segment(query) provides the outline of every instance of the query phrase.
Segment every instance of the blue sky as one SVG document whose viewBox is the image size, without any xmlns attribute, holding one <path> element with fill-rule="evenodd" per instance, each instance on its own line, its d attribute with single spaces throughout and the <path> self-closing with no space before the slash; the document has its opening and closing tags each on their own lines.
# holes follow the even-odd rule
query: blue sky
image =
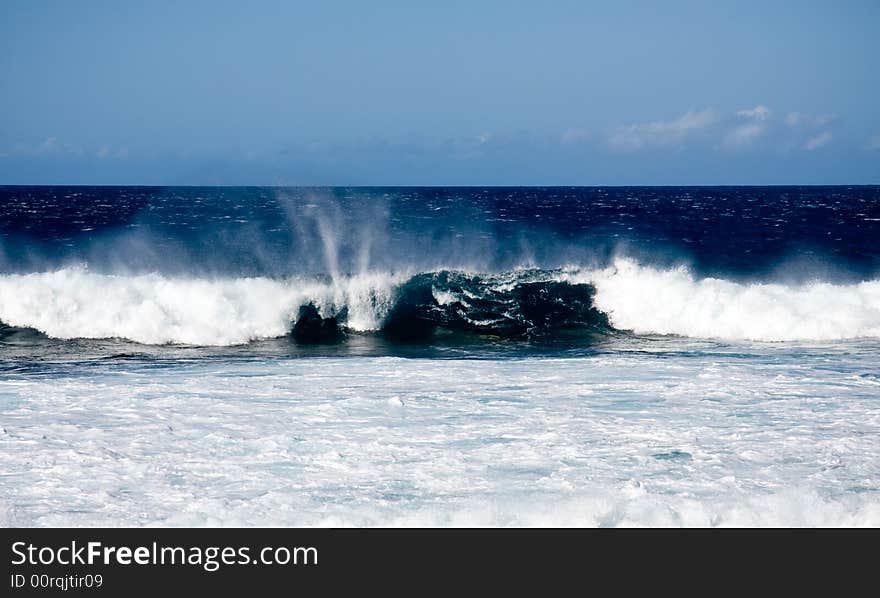
<svg viewBox="0 0 880 598">
<path fill-rule="evenodd" d="M 880 1 L 600 2 L 433 1 L 319 2 L 164 2 L 2 0 L 0 8 L 0 184 L 518 185 L 880 183 Z"/>
</svg>

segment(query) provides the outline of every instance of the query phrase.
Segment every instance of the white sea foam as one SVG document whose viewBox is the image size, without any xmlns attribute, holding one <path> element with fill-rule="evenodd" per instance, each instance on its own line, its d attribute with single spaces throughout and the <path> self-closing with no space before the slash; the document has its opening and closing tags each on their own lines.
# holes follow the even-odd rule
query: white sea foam
<svg viewBox="0 0 880 598">
<path fill-rule="evenodd" d="M 322 283 L 310 280 L 254 278 L 210 279 L 165 277 L 156 273 L 131 276 L 98 274 L 78 266 L 52 272 L 0 276 L 0 321 L 12 326 L 31 327 L 57 338 L 123 338 L 147 344 L 176 343 L 206 345 L 228 345 L 245 343 L 257 339 L 283 336 L 289 331 L 299 305 L 313 301 L 325 313 L 331 313 L 345 306 L 348 310 L 348 325 L 358 331 L 378 328 L 378 320 L 387 308 L 396 278 L 390 275 L 366 274 Z"/>
<path fill-rule="evenodd" d="M 794 286 L 778 284 L 740 283 L 714 278 L 697 279 L 685 266 L 663 270 L 643 266 L 631 259 L 617 259 L 609 269 L 578 273 L 572 278 L 594 283 L 597 289 L 596 306 L 607 313 L 615 327 L 640 333 L 671 334 L 691 337 L 771 341 L 800 340 L 829 340 L 880 336 L 880 281 L 870 281 L 857 284 L 841 285 L 819 282 Z"/>
<path fill-rule="evenodd" d="M 799 349 L 795 355 L 780 346 L 763 344 L 744 351 L 687 351 L 690 341 L 676 339 L 654 342 L 644 350 L 565 359 L 435 360 L 355 357 L 183 362 L 157 369 L 150 361 L 59 366 L 50 376 L 15 371 L 0 377 L 0 452 L 3 456 L 0 496 L 8 525 L 61 526 L 169 525 L 184 526 L 266 525 L 377 526 L 657 526 L 880 526 L 880 407 L 876 398 L 877 340 Z"/>
</svg>

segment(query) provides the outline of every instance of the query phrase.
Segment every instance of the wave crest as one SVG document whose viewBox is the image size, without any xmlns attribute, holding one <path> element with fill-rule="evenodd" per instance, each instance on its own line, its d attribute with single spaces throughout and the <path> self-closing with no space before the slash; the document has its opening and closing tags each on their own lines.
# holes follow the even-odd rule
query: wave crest
<svg viewBox="0 0 880 598">
<path fill-rule="evenodd" d="M 834 340 L 880 336 L 880 280 L 845 285 L 817 282 L 793 286 L 767 283 L 742 283 L 716 278 L 697 279 L 686 267 L 659 269 L 644 266 L 631 259 L 616 259 L 612 266 L 601 271 L 573 273 L 572 280 L 589 280 L 597 287 L 596 306 L 607 313 L 614 327 L 644 334 L 666 334 L 700 338 L 767 341 Z"/>
<path fill-rule="evenodd" d="M 122 338 L 146 344 L 234 345 L 288 334 L 300 306 L 312 302 L 327 313 L 342 305 L 348 305 L 349 325 L 356 329 L 369 330 L 379 326 L 377 317 L 390 302 L 396 278 L 390 275 L 369 274 L 333 281 L 259 278 L 202 279 L 172 278 L 156 274 L 130 276 L 98 274 L 78 267 L 43 273 L 0 276 L 0 319 L 9 326 L 34 328 L 54 338 Z"/>
<path fill-rule="evenodd" d="M 697 278 L 685 267 L 661 269 L 644 266 L 631 259 L 618 259 L 606 269 L 523 270 L 496 274 L 476 274 L 444 270 L 411 275 L 377 272 L 338 278 L 174 278 L 158 274 L 116 275 L 94 273 L 80 266 L 50 272 L 0 275 L 0 321 L 11 327 L 35 329 L 55 338 L 122 338 L 146 344 L 232 345 L 289 335 L 307 313 L 314 326 L 329 318 L 349 332 L 381 331 L 391 338 L 424 338 L 439 330 L 509 338 L 531 338 L 572 333 L 604 333 L 615 329 L 645 334 L 760 341 L 831 340 L 880 336 L 880 280 L 842 286 L 823 282 L 792 286 L 766 283 L 745 283 L 713 278 Z"/>
</svg>

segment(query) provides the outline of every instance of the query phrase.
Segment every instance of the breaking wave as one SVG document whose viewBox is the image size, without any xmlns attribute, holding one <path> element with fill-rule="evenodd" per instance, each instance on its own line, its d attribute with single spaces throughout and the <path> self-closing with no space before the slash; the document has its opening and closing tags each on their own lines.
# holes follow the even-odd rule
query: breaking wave
<svg viewBox="0 0 880 598">
<path fill-rule="evenodd" d="M 232 345 L 291 335 L 300 342 L 339 341 L 345 334 L 380 333 L 394 339 L 426 339 L 441 331 L 505 338 L 528 338 L 603 334 L 616 331 L 733 340 L 782 341 L 880 337 L 880 280 L 847 285 L 816 282 L 797 285 L 740 282 L 716 278 L 699 278 L 684 266 L 664 269 L 646 266 L 630 258 L 618 258 L 605 268 L 527 269 L 491 274 L 446 270 L 412 273 L 367 273 L 351 276 L 300 278 L 184 278 L 158 274 L 116 275 L 93 272 L 82 266 L 47 272 L 0 275 L 0 319 L 7 329 L 34 329 L 53 338 L 122 338 L 146 344 Z"/>
</svg>

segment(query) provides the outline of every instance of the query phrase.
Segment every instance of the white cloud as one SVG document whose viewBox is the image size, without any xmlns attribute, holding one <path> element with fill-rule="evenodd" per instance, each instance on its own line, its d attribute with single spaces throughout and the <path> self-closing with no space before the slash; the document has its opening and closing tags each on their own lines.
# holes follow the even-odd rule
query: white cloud
<svg viewBox="0 0 880 598">
<path fill-rule="evenodd" d="M 759 105 L 751 109 L 745 109 L 737 111 L 735 115 L 740 120 L 744 120 L 747 122 L 735 126 L 726 133 L 722 144 L 729 149 L 740 149 L 750 145 L 764 134 L 767 129 L 772 112 L 765 106 Z"/>
<path fill-rule="evenodd" d="M 34 144 L 18 144 L 0 154 L 0 157 L 58 158 L 65 157 L 89 158 L 93 157 L 102 160 L 109 158 L 126 159 L 129 155 L 129 150 L 125 147 L 114 148 L 105 144 L 97 147 L 76 145 L 61 140 L 54 136 L 49 136 L 41 142 Z"/>
<path fill-rule="evenodd" d="M 561 135 L 561 142 L 566 144 L 573 143 L 577 143 L 589 140 L 591 137 L 591 133 L 588 129 L 574 128 L 569 128 Z"/>
<path fill-rule="evenodd" d="M 724 139 L 724 145 L 729 148 L 741 148 L 749 145 L 764 134 L 766 128 L 763 124 L 755 123 L 749 123 L 735 127 L 728 132 Z"/>
<path fill-rule="evenodd" d="M 42 143 L 35 148 L 34 153 L 38 155 L 53 153 L 57 151 L 61 148 L 59 143 L 56 137 L 52 136 L 46 138 Z"/>
<path fill-rule="evenodd" d="M 785 124 L 792 128 L 803 126 L 804 127 L 820 128 L 830 124 L 837 120 L 837 115 L 833 114 L 817 115 L 811 115 L 798 112 L 790 112 L 784 117 Z"/>
<path fill-rule="evenodd" d="M 83 147 L 63 142 L 54 136 L 49 136 L 42 142 L 35 146 L 21 145 L 17 147 L 17 154 L 27 156 L 56 156 L 66 154 L 81 157 L 86 154 Z"/>
<path fill-rule="evenodd" d="M 825 131 L 817 135 L 810 137 L 807 141 L 804 147 L 808 150 L 814 150 L 820 148 L 824 146 L 830 142 L 832 138 L 832 133 L 829 131 Z"/>
<path fill-rule="evenodd" d="M 714 123 L 716 118 L 713 109 L 705 109 L 698 112 L 690 111 L 672 121 L 662 121 L 618 127 L 609 139 L 609 143 L 613 148 L 621 150 L 637 150 L 653 146 L 664 146 L 677 145 L 683 142 L 685 138 L 706 128 Z"/>
<path fill-rule="evenodd" d="M 762 105 L 759 105 L 752 109 L 739 110 L 736 115 L 740 117 L 760 121 L 764 121 L 769 119 L 771 115 L 771 111 L 766 107 Z"/>
<path fill-rule="evenodd" d="M 800 113 L 796 112 L 789 112 L 785 117 L 785 123 L 790 127 L 796 127 L 802 121 L 803 117 Z"/>
</svg>

